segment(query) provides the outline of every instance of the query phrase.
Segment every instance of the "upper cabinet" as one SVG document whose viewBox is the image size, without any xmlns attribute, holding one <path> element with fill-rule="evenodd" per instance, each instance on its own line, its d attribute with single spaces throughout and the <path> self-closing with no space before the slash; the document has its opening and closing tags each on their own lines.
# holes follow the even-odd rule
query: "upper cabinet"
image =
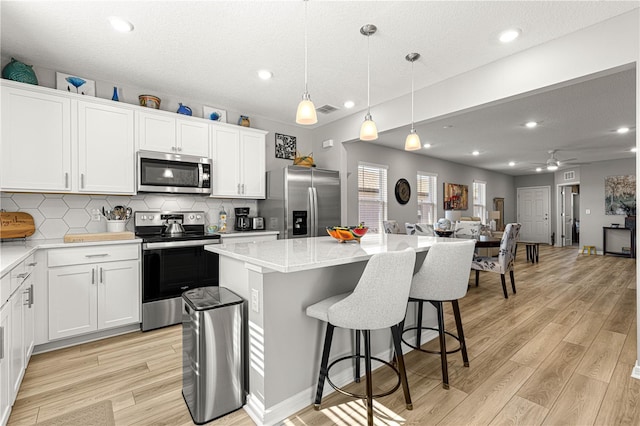
<svg viewBox="0 0 640 426">
<path fill-rule="evenodd" d="M 151 111 L 137 111 L 138 133 L 138 145 L 140 150 L 144 150 L 189 155 L 204 157 L 209 157 L 209 123 L 201 120 L 175 117 L 163 112 Z"/>
<path fill-rule="evenodd" d="M 266 164 L 265 150 L 266 136 L 266 131 L 216 124 L 212 124 L 211 153 L 213 162 L 212 197 L 265 199 L 266 176 L 265 172 Z"/>
<path fill-rule="evenodd" d="M 0 185 L 4 191 L 46 191 L 67 192 L 71 191 L 71 152 L 72 148 L 71 137 L 71 102 L 70 98 L 6 86 L 2 85 L 2 131 Z"/>
<path fill-rule="evenodd" d="M 135 157 L 133 108 L 129 105 L 120 105 L 108 100 L 83 96 L 41 87 L 6 81 L 2 81 L 2 144 L 0 178 L 0 185 L 4 191 L 59 192 L 106 194 L 135 194 Z"/>
</svg>

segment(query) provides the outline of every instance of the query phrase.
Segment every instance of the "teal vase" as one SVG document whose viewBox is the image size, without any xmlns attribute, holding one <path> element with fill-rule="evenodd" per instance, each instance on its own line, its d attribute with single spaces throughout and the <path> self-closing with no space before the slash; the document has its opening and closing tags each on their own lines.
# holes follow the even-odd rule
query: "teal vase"
<svg viewBox="0 0 640 426">
<path fill-rule="evenodd" d="M 38 85 L 38 81 L 32 65 L 27 65 L 21 62 L 11 58 L 11 62 L 5 66 L 2 72 L 2 78 L 29 84 Z"/>
</svg>

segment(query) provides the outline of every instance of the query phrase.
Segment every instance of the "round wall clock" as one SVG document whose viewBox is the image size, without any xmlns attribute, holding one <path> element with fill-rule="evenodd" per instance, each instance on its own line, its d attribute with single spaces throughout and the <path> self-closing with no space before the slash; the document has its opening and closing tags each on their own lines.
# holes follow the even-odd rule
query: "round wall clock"
<svg viewBox="0 0 640 426">
<path fill-rule="evenodd" d="M 411 191 L 409 182 L 406 179 L 402 178 L 397 181 L 395 188 L 395 196 L 398 202 L 403 205 L 407 203 L 410 199 Z"/>
</svg>

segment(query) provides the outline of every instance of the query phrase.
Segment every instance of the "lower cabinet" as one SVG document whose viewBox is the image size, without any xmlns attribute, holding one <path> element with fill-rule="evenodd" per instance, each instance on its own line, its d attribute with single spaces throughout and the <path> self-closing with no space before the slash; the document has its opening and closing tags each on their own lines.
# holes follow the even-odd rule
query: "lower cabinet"
<svg viewBox="0 0 640 426">
<path fill-rule="evenodd" d="M 10 370 L 9 366 L 10 362 L 9 357 L 10 335 L 10 319 L 11 305 L 7 303 L 0 308 L 0 424 L 5 425 L 8 421 L 12 402 L 10 398 Z"/>
<path fill-rule="evenodd" d="M 76 265 L 49 269 L 49 339 L 54 340 L 118 326 L 139 322 L 139 264 L 137 260 L 124 261 L 86 265 Z"/>
</svg>

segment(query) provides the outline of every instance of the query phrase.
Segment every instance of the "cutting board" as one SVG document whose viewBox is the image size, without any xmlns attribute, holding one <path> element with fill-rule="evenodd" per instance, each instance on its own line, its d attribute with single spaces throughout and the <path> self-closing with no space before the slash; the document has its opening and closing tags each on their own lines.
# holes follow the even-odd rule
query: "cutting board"
<svg viewBox="0 0 640 426">
<path fill-rule="evenodd" d="M 134 232 L 126 231 L 124 232 L 117 232 L 95 233 L 73 234 L 66 234 L 64 237 L 64 243 L 79 243 L 83 242 L 104 241 L 127 240 L 131 240 L 135 238 Z"/>
<path fill-rule="evenodd" d="M 4 239 L 13 238 L 24 238 L 33 235 L 35 231 L 35 225 L 33 217 L 30 214 L 22 212 L 0 212 L 0 238 Z"/>
</svg>

